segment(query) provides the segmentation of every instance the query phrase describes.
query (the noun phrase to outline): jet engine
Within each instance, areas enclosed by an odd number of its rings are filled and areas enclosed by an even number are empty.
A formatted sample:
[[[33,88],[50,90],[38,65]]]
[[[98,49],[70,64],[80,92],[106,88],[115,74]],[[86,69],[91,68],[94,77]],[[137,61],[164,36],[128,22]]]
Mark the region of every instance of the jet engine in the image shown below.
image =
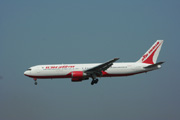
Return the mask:
[[[89,79],[88,78],[87,74],[82,71],[73,71],[71,74],[72,78],[72,82],[81,82],[83,80]]]

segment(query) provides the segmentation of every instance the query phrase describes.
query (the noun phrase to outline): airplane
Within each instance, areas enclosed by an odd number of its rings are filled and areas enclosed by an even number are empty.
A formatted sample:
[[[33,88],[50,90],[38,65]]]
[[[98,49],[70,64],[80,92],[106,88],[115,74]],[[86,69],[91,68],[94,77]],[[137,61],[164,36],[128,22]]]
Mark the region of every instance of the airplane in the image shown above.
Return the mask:
[[[24,75],[33,78],[35,82],[34,84],[37,85],[37,79],[44,79],[63,78],[71,78],[72,83],[73,82],[80,82],[92,78],[91,85],[97,84],[99,80],[98,79],[98,78],[105,77],[115,77],[128,76],[137,74],[144,73],[161,68],[161,64],[165,63],[163,62],[156,62],[163,43],[163,40],[157,40],[150,48],[139,60],[135,62],[115,63],[120,58],[115,58],[103,63],[99,63],[81,64],[63,64],[43,65],[38,65],[31,67],[24,72]]]

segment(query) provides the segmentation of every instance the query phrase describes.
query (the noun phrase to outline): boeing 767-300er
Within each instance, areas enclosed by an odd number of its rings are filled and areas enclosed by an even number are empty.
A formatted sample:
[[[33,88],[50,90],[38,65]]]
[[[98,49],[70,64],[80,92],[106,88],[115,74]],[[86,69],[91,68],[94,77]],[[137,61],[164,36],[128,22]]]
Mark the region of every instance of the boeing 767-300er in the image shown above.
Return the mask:
[[[84,80],[89,80],[87,79],[92,78],[91,85],[97,84],[98,82],[97,76],[98,77],[109,77],[126,76],[133,75],[150,71],[155,70],[160,68],[163,62],[160,62],[156,63],[161,47],[163,43],[163,40],[157,40],[152,46],[138,61],[134,62],[118,63],[114,63],[120,58],[115,58],[111,60],[104,63],[76,64],[64,64],[44,65],[39,65],[31,67],[24,72],[24,76],[25,75],[34,79],[35,83],[36,86],[37,84],[37,79],[43,79],[48,78],[52,79],[53,78],[71,78],[72,82],[80,82]]]

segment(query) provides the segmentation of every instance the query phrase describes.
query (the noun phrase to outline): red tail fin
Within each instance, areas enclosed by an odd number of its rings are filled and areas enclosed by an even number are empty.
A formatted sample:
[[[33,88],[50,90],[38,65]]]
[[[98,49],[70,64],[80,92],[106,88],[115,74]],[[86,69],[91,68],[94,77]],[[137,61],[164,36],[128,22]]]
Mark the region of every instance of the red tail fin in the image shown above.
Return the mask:
[[[161,47],[163,43],[163,40],[157,40],[147,52],[136,62],[138,62],[150,64],[155,64],[157,60]]]

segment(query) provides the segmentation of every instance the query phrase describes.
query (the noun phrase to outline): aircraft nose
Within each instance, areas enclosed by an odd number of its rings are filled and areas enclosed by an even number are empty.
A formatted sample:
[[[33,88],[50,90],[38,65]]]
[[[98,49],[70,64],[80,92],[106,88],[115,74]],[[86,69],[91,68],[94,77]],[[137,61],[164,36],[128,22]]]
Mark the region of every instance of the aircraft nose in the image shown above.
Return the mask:
[[[27,76],[28,75],[28,71],[25,71],[24,74],[25,75]]]
[[[25,71],[24,74],[25,76],[27,73],[27,71]]]

